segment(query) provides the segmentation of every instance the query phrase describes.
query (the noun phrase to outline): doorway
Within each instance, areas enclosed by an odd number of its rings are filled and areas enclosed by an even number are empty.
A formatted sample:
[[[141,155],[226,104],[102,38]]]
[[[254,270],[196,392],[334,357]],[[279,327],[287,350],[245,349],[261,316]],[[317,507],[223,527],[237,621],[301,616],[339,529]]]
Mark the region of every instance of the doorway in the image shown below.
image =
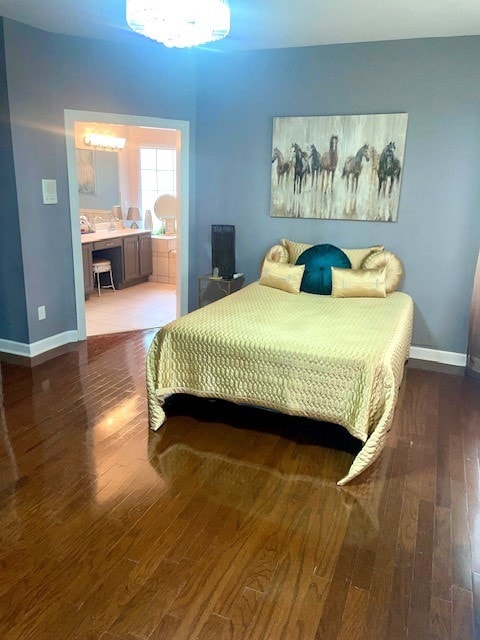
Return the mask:
[[[176,315],[182,315],[188,311],[188,245],[189,211],[188,207],[189,197],[189,125],[188,121],[169,120],[151,117],[81,111],[65,110],[65,120],[69,193],[71,210],[70,211],[74,269],[78,340],[84,340],[87,335],[85,312],[84,278],[81,239],[79,220],[80,202],[76,166],[75,123],[110,123],[115,126],[175,131],[178,139],[178,155],[179,159],[178,178],[179,215],[177,224],[176,261]],[[132,197],[129,193],[128,198]]]

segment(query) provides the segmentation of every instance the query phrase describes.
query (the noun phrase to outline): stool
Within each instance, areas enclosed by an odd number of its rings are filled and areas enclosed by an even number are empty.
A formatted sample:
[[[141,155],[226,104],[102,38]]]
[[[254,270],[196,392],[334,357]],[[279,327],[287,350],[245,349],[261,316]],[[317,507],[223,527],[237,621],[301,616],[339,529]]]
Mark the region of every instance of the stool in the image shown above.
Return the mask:
[[[110,277],[110,285],[104,285],[103,288],[112,288],[115,292],[115,287],[113,281],[112,270],[111,265],[111,261],[106,259],[100,259],[98,260],[93,260],[92,266],[93,270],[94,278],[94,288],[95,286],[95,280],[96,278],[98,289],[98,295],[100,296],[101,285],[100,282],[100,273],[109,273]]]

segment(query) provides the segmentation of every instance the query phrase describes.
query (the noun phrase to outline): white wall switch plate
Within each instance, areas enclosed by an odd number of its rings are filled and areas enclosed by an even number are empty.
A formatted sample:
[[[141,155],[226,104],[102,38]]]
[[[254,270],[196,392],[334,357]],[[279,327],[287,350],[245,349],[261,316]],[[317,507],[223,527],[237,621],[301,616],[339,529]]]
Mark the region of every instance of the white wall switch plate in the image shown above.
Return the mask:
[[[43,204],[58,204],[57,191],[57,183],[55,179],[42,179],[42,186]]]
[[[39,306],[38,309],[38,319],[40,320],[44,320],[46,317],[46,311],[45,306]]]

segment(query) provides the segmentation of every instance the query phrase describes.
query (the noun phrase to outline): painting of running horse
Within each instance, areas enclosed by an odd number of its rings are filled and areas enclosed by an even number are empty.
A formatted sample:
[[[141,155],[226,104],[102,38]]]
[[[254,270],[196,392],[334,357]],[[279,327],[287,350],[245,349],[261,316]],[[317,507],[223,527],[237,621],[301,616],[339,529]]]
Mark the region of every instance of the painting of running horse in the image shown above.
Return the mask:
[[[362,163],[364,159],[368,162],[370,161],[369,145],[365,143],[357,152],[354,156],[349,156],[345,162],[342,174],[342,178],[346,178],[347,191],[350,187],[350,177],[351,179],[351,190],[357,192],[359,178],[363,165]]]
[[[270,216],[275,217],[287,217],[397,222],[398,210],[405,153],[408,114],[404,113],[364,115],[334,116],[279,117],[273,119],[271,170],[271,197]]]
[[[333,192],[333,185],[338,159],[338,154],[337,150],[338,142],[338,135],[331,135],[329,143],[329,150],[322,154],[321,159],[321,181],[322,189],[325,193],[329,187]]]
[[[395,155],[396,145],[394,141],[390,141],[380,155],[378,165],[378,194],[382,192],[385,197],[388,185],[388,194],[391,195],[394,184],[394,182],[399,182],[401,169],[400,161]]]
[[[301,194],[302,188],[302,183],[306,176],[310,171],[310,165],[309,165],[307,152],[302,150],[298,144],[294,142],[292,145],[292,154],[294,169],[294,176],[293,189],[295,193]]]
[[[288,178],[292,165],[291,160],[285,160],[283,155],[278,148],[275,147],[273,151],[272,164],[277,163],[276,167],[277,177],[277,185],[281,185],[284,180]]]

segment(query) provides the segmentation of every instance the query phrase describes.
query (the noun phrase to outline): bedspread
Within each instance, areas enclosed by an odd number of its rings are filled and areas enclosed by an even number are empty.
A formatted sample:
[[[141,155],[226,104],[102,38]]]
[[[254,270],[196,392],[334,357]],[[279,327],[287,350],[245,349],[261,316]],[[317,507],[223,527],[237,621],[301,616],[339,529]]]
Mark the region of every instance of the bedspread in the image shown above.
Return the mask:
[[[357,476],[375,460],[383,447],[392,419],[410,345],[414,305],[407,293],[395,292],[384,298],[335,298],[304,293],[296,295],[261,285],[257,282],[228,297],[180,318],[159,330],[149,350],[147,361],[147,385],[150,427],[156,431],[164,421],[165,415],[162,406],[166,397],[175,393],[184,393],[265,407],[285,413],[319,420],[321,429],[328,422],[339,424],[364,443],[346,475],[337,483],[343,485]]]

